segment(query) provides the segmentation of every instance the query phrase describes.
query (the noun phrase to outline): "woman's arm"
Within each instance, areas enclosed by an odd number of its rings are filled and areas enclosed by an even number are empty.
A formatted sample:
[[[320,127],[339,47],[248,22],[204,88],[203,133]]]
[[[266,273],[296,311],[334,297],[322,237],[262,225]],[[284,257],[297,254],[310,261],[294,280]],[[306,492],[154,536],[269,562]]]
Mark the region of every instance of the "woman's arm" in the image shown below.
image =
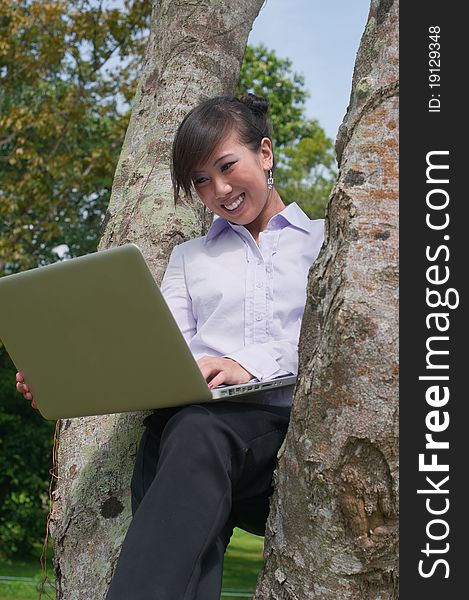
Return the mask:
[[[183,263],[183,256],[179,246],[175,246],[172,252],[161,285],[161,292],[170,309],[173,316],[188,344],[196,332],[196,322],[192,310],[192,302],[187,287],[185,279]]]

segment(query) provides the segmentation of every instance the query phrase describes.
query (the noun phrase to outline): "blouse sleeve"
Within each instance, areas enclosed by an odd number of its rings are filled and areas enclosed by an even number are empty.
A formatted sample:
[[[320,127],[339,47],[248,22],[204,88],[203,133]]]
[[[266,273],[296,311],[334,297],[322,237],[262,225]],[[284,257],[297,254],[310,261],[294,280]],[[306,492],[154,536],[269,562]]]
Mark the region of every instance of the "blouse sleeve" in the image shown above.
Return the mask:
[[[170,309],[173,316],[187,343],[188,344],[196,332],[196,323],[192,309],[192,302],[186,284],[184,269],[183,255],[179,246],[175,246],[171,254],[161,285],[161,292]]]
[[[284,339],[280,340],[274,340],[263,343],[252,343],[234,352],[228,353],[225,357],[233,359],[260,381],[280,376],[291,374],[297,374],[298,368],[298,344],[294,343],[291,340]]]

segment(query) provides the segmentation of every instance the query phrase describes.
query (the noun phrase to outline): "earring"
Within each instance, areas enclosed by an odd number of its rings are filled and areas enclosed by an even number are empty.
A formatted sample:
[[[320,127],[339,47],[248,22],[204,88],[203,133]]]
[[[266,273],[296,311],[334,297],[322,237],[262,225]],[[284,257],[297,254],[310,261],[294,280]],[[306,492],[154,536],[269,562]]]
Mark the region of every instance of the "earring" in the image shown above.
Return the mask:
[[[272,189],[274,182],[273,173],[272,175],[272,170],[269,170],[269,176],[267,180],[268,188],[270,190]]]

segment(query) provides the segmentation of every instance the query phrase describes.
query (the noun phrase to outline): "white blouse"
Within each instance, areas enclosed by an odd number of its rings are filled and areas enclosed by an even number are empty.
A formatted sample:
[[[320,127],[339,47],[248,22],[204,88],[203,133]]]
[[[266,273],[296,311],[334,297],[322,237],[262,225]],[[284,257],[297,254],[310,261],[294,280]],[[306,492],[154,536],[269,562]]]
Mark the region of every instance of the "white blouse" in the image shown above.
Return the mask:
[[[295,202],[270,219],[266,229],[259,234],[259,246],[245,226],[233,224],[221,217],[216,218],[206,236],[187,241],[173,249],[162,283],[161,290],[178,325],[195,358],[207,355],[234,359],[257,379],[262,380],[288,374],[297,374],[299,333],[306,300],[306,287],[309,268],[317,257],[323,243],[324,220],[310,220]],[[248,395],[238,400],[279,405],[290,405],[293,388],[282,388],[274,391]]]

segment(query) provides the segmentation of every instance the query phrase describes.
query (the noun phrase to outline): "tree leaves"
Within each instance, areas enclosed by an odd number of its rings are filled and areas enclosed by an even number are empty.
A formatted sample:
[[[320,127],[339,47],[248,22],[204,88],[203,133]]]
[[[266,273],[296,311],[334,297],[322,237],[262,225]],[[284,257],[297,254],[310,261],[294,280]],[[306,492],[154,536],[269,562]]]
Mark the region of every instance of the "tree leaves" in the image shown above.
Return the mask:
[[[311,218],[323,218],[329,194],[336,178],[335,155],[332,142],[316,120],[306,118],[304,114],[304,104],[309,95],[304,88],[304,77],[291,71],[292,65],[291,60],[278,58],[274,52],[259,44],[256,48],[247,46],[237,90],[238,95],[249,92],[266,97],[270,101],[269,113],[273,127],[274,148],[278,166],[275,173],[275,185],[285,203],[296,201]]]
[[[125,9],[105,8],[104,3],[81,0],[0,0],[0,139],[0,268],[5,274],[58,260],[54,248],[62,244],[68,245],[70,255],[75,256],[95,250],[99,237],[99,225],[109,200],[113,174],[129,117],[128,99],[134,94],[136,74],[135,63],[142,53],[150,6],[145,0],[126,1]]]
[[[43,419],[37,411],[32,410],[30,405],[15,389],[15,369],[9,358],[4,347],[0,347],[0,554],[5,557],[19,556],[23,559],[36,549],[45,532],[48,472],[50,465],[50,454],[55,423]]]

